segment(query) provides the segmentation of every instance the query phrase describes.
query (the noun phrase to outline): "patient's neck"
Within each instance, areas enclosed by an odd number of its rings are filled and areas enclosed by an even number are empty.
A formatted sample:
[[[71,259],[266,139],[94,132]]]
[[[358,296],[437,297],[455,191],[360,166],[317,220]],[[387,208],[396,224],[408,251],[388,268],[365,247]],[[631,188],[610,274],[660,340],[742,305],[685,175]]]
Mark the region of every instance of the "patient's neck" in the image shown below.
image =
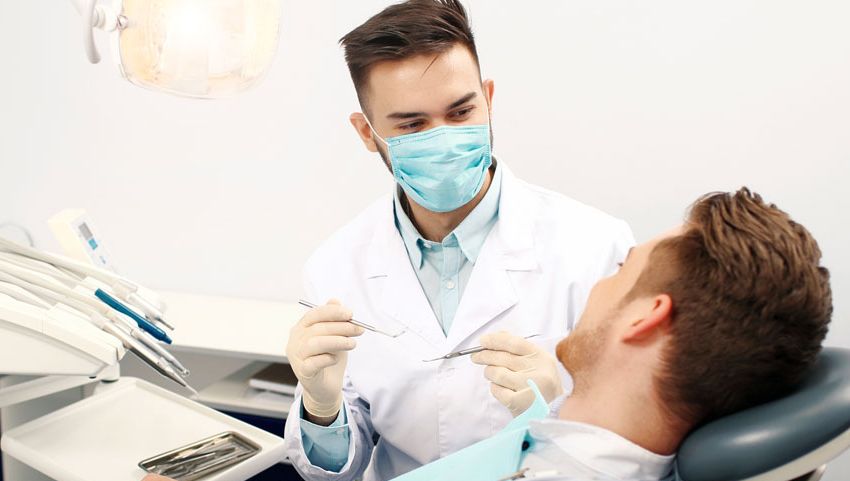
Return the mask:
[[[628,393],[620,385],[599,383],[588,389],[582,389],[578,386],[572,395],[566,399],[559,412],[559,419],[593,425],[609,430],[654,453],[666,455],[675,453],[687,430],[681,423],[671,422],[668,410],[664,409],[660,401],[652,394],[650,389]]]

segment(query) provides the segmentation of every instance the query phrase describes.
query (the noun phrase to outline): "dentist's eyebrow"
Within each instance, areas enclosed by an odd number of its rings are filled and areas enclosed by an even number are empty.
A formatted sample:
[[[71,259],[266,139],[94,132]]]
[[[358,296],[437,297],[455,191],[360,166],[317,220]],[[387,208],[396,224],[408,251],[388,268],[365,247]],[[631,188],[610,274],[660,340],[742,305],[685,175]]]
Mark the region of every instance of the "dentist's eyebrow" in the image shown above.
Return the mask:
[[[403,120],[406,119],[414,119],[420,117],[426,117],[429,115],[424,112],[394,112],[386,116],[389,119]]]
[[[446,108],[447,112],[466,103],[474,98],[479,94],[476,92],[470,92],[465,95],[459,99],[455,101]]]
[[[425,112],[394,112],[385,116],[389,119],[401,120],[414,118],[429,117]],[[460,106],[468,102],[477,96],[478,92],[469,92],[457,100],[451,103],[446,109],[448,111]]]
[[[423,112],[395,112],[385,116],[389,119],[399,119],[401,120],[406,119],[423,117],[427,117],[427,114]]]

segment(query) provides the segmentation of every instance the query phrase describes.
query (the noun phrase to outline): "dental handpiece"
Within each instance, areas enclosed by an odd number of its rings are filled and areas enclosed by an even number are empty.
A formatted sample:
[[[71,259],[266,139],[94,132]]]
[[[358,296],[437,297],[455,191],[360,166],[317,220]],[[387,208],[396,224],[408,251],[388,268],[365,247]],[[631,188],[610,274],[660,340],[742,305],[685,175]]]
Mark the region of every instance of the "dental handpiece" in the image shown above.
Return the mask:
[[[104,291],[99,288],[95,290],[95,296],[109,306],[112,309],[103,311],[112,321],[121,322],[131,329],[131,334],[157,353],[168,360],[181,371],[184,376],[189,374],[189,371],[172,355],[165,349],[150,337],[154,337],[158,340],[165,340],[170,343],[171,339],[159,328],[155,327],[137,313]],[[160,334],[157,338],[149,329],[153,329]]]
[[[100,301],[89,298],[69,288],[56,284],[52,284],[44,279],[25,271],[21,271],[18,266],[7,266],[7,270],[12,267],[12,273],[7,272],[3,275],[12,275],[33,288],[37,288],[43,295],[55,299],[59,302],[64,302],[77,306],[76,309],[80,310],[79,305],[84,305],[86,309],[97,312],[113,322],[120,323],[130,322],[122,319],[113,309]],[[152,340],[147,339],[147,333],[143,332],[134,326],[128,326],[133,336],[150,347],[162,357],[173,363],[180,371],[187,375],[189,371],[172,355]]]
[[[159,373],[186,388],[196,395],[197,391],[190,386],[174,369],[165,358],[156,354],[146,347],[145,343],[127,332],[121,325],[105,317],[95,312],[90,314],[90,318],[101,329],[119,339],[126,349]],[[128,330],[134,328],[124,325]]]
[[[65,289],[66,294],[61,293],[33,282],[28,279],[13,276],[7,272],[0,271],[0,279],[21,286],[23,283],[28,291],[36,293],[41,296],[66,304],[80,312],[88,315],[89,319],[99,328],[115,337],[131,352],[159,373],[188,389],[195,394],[198,393],[182,379],[163,357],[157,357],[141,343],[121,329],[118,324],[108,319],[100,313],[98,308],[81,301],[77,297],[85,298],[69,289]]]
[[[125,301],[142,311],[149,320],[158,322],[165,326],[171,330],[175,329],[173,325],[168,322],[160,311],[148,301],[135,292],[131,292],[124,296],[122,296]]]
[[[104,321],[102,329],[119,339],[125,347],[137,357],[156,371],[187,389],[197,396],[198,392],[187,383],[171,366],[163,357],[157,357],[142,344],[125,332],[119,327],[113,323]]]
[[[124,278],[78,261],[35,249],[0,237],[0,252],[5,252],[23,257],[49,265],[66,274],[82,279],[88,276],[98,280],[108,285],[117,293],[119,298],[139,308],[149,320],[158,322],[173,330],[173,325],[166,321],[159,309],[135,291],[139,290],[137,285]]]
[[[164,358],[180,371],[183,376],[189,375],[189,370],[183,366],[175,356],[174,356],[163,347],[148,334],[137,327],[130,324],[130,322],[122,319],[122,326],[129,331],[130,335],[142,343],[148,348],[153,351],[158,355]],[[121,319],[121,316],[115,315],[115,318]]]

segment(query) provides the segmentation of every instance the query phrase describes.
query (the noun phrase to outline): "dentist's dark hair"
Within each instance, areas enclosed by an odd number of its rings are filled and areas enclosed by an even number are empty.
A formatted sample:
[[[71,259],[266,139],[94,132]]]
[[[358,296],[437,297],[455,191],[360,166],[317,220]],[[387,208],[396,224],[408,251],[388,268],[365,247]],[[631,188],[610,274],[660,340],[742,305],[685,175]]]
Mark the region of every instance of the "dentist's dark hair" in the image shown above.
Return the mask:
[[[440,54],[459,44],[467,48],[478,64],[478,57],[473,36],[465,9],[458,0],[410,0],[389,6],[347,34],[339,41],[345,52],[345,57],[361,106],[366,109],[364,92],[368,86],[367,81],[371,67],[382,61],[400,60],[413,56],[425,54]]]

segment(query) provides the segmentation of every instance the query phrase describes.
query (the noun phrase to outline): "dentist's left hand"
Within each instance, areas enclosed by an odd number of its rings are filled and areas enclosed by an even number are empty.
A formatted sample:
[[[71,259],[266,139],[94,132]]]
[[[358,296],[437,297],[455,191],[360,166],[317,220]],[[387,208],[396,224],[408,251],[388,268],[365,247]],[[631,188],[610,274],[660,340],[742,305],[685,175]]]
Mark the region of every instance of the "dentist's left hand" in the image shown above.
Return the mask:
[[[534,402],[534,393],[526,382],[530,379],[534,381],[548,403],[564,392],[559,372],[557,368],[557,359],[542,348],[523,338],[502,331],[485,335],[480,338],[480,344],[485,350],[471,355],[472,362],[486,366],[484,374],[487,380],[491,381],[491,392],[495,398],[508,408],[514,417],[525,411]]]

